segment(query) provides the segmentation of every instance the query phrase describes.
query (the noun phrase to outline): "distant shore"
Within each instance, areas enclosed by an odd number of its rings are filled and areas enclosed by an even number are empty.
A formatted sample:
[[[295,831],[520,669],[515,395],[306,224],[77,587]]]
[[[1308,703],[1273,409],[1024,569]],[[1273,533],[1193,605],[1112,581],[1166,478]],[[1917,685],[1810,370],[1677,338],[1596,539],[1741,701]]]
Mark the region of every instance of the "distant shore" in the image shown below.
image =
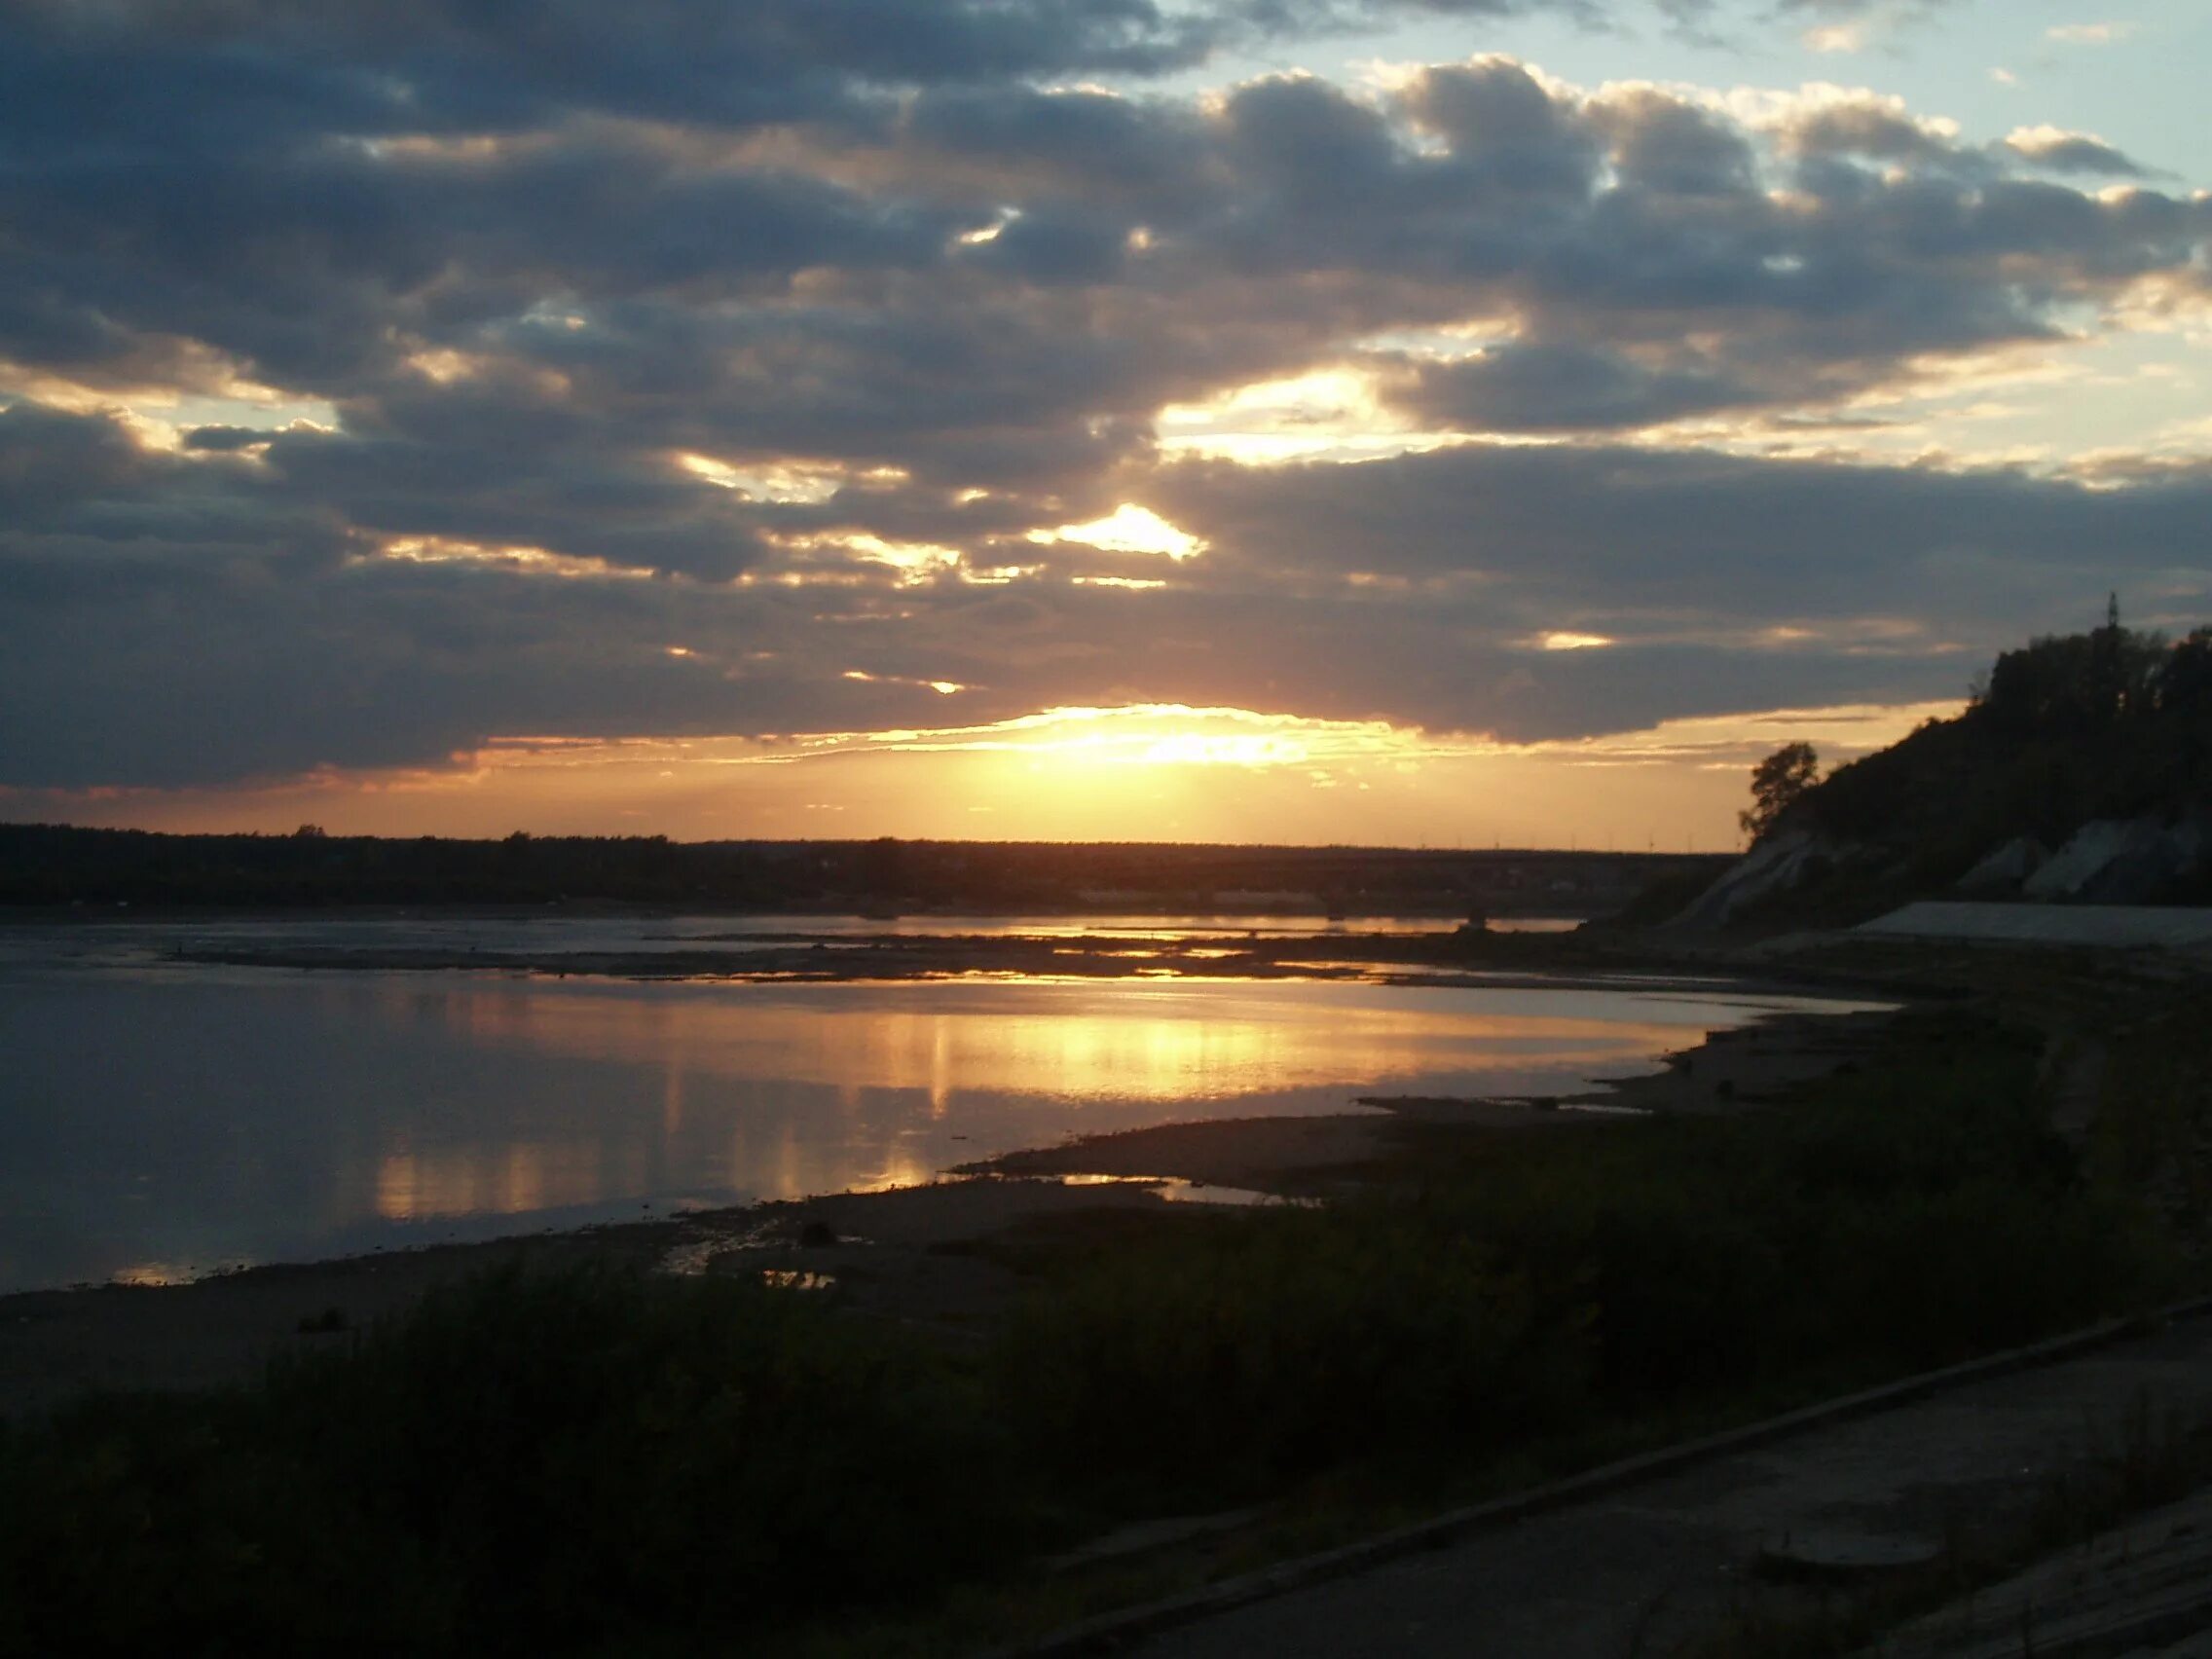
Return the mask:
[[[802,925],[690,937],[656,950],[564,948],[559,940],[492,949],[436,941],[390,944],[283,942],[269,944],[178,940],[173,960],[223,966],[349,972],[479,972],[619,978],[816,982],[887,981],[991,977],[1115,978],[1346,979],[1427,987],[1543,988],[1569,977],[1585,983],[1632,978],[1639,989],[1788,994],[1828,978],[1656,944],[1647,938],[1577,931],[1515,931],[1477,925],[1408,930],[1347,922],[1329,931],[1281,931],[1228,925],[1209,930],[1204,917],[1189,917],[1190,931],[1172,939],[1134,924],[1124,933],[1106,925],[1078,934],[1010,931],[959,933],[959,916],[941,916],[951,932],[812,931]],[[1050,924],[1048,917],[1019,916],[1006,921]]]

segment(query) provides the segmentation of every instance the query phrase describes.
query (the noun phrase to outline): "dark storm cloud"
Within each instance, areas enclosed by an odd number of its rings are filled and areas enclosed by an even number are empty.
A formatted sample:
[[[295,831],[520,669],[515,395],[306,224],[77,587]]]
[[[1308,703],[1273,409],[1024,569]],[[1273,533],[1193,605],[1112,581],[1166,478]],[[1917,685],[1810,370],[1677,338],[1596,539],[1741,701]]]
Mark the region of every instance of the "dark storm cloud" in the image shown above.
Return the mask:
[[[1680,417],[1764,401],[1764,395],[1720,374],[1647,367],[1621,356],[1569,344],[1501,347],[1472,358],[1411,364],[1409,383],[1394,388],[1394,402],[1428,425],[1486,431],[1602,429],[1645,426]]]
[[[1748,8],[1732,8],[1722,0],[1654,0],[1660,12],[1682,30],[1697,39],[1719,44],[1754,28],[1768,28],[1779,22],[1800,28],[1807,18],[1851,19],[1870,16],[1892,22],[1915,22],[1930,19],[1959,0],[1772,0]],[[1723,18],[1733,9],[1739,15]]]
[[[1213,112],[1088,92],[943,92],[912,103],[886,146],[852,136],[763,158],[664,129],[590,127],[455,145],[326,143],[213,161],[185,152],[159,163],[65,155],[0,175],[11,261],[0,288],[0,352],[98,385],[144,384],[184,340],[255,379],[356,405],[387,395],[400,365],[424,349],[489,353],[633,385],[669,373],[727,416],[730,442],[808,442],[808,427],[837,428],[865,447],[883,428],[1020,427],[1130,413],[1201,390],[1200,378],[1294,367],[1361,333],[1518,312],[1523,345],[1664,349],[1695,330],[1714,362],[1645,361],[1673,387],[1707,371],[1781,404],[1869,383],[1911,355],[2047,335],[2052,313],[2157,268],[2188,273],[2206,206],[2142,190],[2114,201],[1995,170],[1998,164],[1874,108],[1819,110],[1780,135],[1810,208],[1767,190],[1753,135],[1702,105],[1646,89],[1580,100],[1494,61],[1427,72],[1393,109],[1299,77],[1243,86]]]
[[[89,498],[128,484],[144,470],[142,454],[125,431],[110,421],[81,418],[27,403],[0,409],[0,514],[16,525],[38,525]]]
[[[276,142],[300,133],[513,130],[581,112],[729,127],[863,114],[866,85],[924,85],[1087,71],[1158,72],[1198,62],[1220,35],[1219,18],[1171,17],[1148,0],[752,0],[737,3],[645,0],[617,9],[496,0],[391,0],[304,8],[272,0],[203,0],[78,5],[65,0],[14,0],[0,11],[0,29],[11,41],[0,82],[14,140],[85,138],[156,151]]]
[[[166,155],[278,148],[308,135],[517,131],[589,115],[737,129],[804,121],[871,126],[885,118],[881,90],[971,86],[1089,73],[1143,77],[1196,67],[1225,45],[1372,25],[1400,14],[1467,18],[1543,11],[1596,22],[1604,9],[1591,0],[1217,0],[1213,5],[1166,6],[1146,0],[643,0],[619,8],[534,4],[527,0],[345,0],[310,7],[271,0],[7,0],[1,4],[0,155],[58,144],[109,154]]]
[[[1818,106],[1790,124],[1784,136],[1784,149],[1798,157],[1848,158],[1949,167],[1964,163],[1978,166],[1980,158],[1906,117],[1899,109],[1881,101],[1862,99]]]
[[[1572,104],[1556,96],[1517,63],[1495,58],[1474,64],[1429,68],[1411,84],[1403,101],[1415,123],[1447,142],[1460,181],[1480,200],[1501,194],[1519,199],[1551,198],[1570,203],[1585,199],[1594,188],[1604,152],[1600,136],[1587,127]]]
[[[1923,467],[1742,458],[1638,448],[1470,445],[1354,466],[1306,465],[1257,472],[1220,463],[1187,464],[1164,472],[1153,495],[1174,521],[1280,573],[1368,572],[1419,583],[1475,574],[1531,626],[1574,628],[1601,616],[1647,630],[1668,613],[1746,627],[1921,613],[1975,642],[2001,643],[2073,594],[2138,585],[2176,566],[2201,570],[2192,527],[2212,504],[2212,469],[2185,467],[2118,491],[2006,469],[1954,472]]]
[[[1181,102],[1147,100],[1081,88],[1048,91],[1014,85],[925,91],[911,100],[903,113],[901,136],[914,146],[962,163],[1006,169],[1009,178],[1032,180],[1029,187],[1078,191],[1090,200],[1134,200],[1154,208],[1198,182],[1189,178],[1193,160],[1206,144],[1204,122]]]
[[[504,330],[497,344],[530,372],[444,387],[414,378],[375,394],[361,418],[418,442],[467,450],[505,432],[527,445],[825,458],[866,465],[898,465],[948,488],[1058,484],[1097,474],[1146,437],[1115,413],[1142,405],[1161,371],[1126,343],[1086,331],[1087,306],[1050,300],[964,307],[939,290],[925,290],[865,306],[792,304],[715,315],[679,303],[641,301],[589,310],[580,327],[535,323]]]
[[[0,6],[0,783],[177,785],[334,765],[434,764],[496,734],[793,731],[1006,718],[1059,703],[1218,702],[1555,737],[1687,713],[1957,689],[1945,638],[1985,650],[2111,584],[2200,566],[2205,481],[2187,473],[2100,493],[2018,475],[1745,460],[1630,448],[1461,449],[1357,467],[1253,470],[1161,461],[1154,417],[1250,383],[1350,365],[1422,425],[1472,432],[1626,433],[1692,415],[1792,418],[1988,347],[2057,338],[2154,278],[2201,291],[2212,206],[2147,188],[2096,195],[2065,180],[2129,168],[2073,134],[1972,147],[1873,100],[1787,109],[1755,127],[1696,98],[1647,88],[1578,94],[1496,58],[1432,69],[1370,97],[1292,75],[1200,98],[1048,87],[1053,77],[1185,68],[1238,29],[1346,26],[1377,5],[1165,8],[1141,0],[791,0],[622,12],[437,0],[381,6]],[[1142,500],[1212,544],[1184,566],[1028,536]],[[167,406],[192,395],[172,451],[122,419],[41,404]],[[1543,654],[1528,642],[1556,627],[1617,637],[1614,650]],[[1919,608],[1935,631],[1876,649],[1861,624]],[[957,549],[977,585],[903,544]],[[1161,575],[1164,591],[1078,585]],[[924,681],[972,685],[948,708]]]
[[[1150,479],[1149,498],[1213,546],[1190,565],[1023,547],[1048,573],[990,588],[946,575],[911,583],[863,560],[835,566],[859,587],[548,576],[493,560],[433,564],[356,558],[364,539],[284,498],[304,488],[274,463],[121,457],[95,422],[17,409],[0,431],[25,455],[86,459],[0,540],[0,700],[23,714],[0,733],[0,779],[55,786],[209,782],[335,765],[434,765],[499,733],[779,732],[991,720],[1063,703],[1214,702],[1543,740],[1640,726],[1668,718],[1806,703],[1954,696],[1989,652],[2055,614],[2092,613],[2105,587],[2167,586],[2212,508],[2212,476],[2197,469],[2109,492],[2002,471],[1963,474],[1570,447],[1460,449],[1354,466],[1309,465],[1264,474],[1223,464],[1180,464]],[[1070,586],[1066,571],[1172,575],[1163,592]],[[1532,643],[1550,629],[1591,630],[1619,640],[1614,649],[1545,653]],[[949,704],[915,682],[936,678],[974,687]]]
[[[728,578],[756,562],[759,550],[749,516],[723,493],[709,491],[616,452],[518,446],[502,455],[497,446],[479,443],[464,448],[402,441],[283,436],[267,447],[267,463],[287,495],[327,504],[362,531],[396,537],[438,537],[479,544],[541,549],[642,571]]]
[[[2008,139],[2008,148],[2049,171],[2117,177],[2139,178],[2149,176],[2146,168],[2110,144],[2087,135],[2064,133],[2048,134],[2031,133]]]

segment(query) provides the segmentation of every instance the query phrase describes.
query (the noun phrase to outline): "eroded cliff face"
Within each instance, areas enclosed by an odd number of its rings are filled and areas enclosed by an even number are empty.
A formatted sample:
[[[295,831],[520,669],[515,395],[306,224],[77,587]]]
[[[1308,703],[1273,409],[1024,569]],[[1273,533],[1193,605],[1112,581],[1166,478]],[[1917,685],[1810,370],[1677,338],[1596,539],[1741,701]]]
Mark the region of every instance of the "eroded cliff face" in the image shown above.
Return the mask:
[[[1920,900],[1970,900],[2109,905],[2212,903],[2212,627],[2198,628],[2178,642],[2124,628],[2111,608],[2102,628],[2041,639],[2000,655],[1959,716],[1926,722],[1891,746],[1842,764],[1785,803],[1751,852],[1672,919],[1681,928],[1847,926]],[[1752,769],[1752,792],[1759,797],[1761,768]]]
[[[1858,849],[1810,830],[1790,829],[1765,838],[1732,866],[1684,909],[1667,923],[1668,927],[1693,931],[1713,931],[1732,925],[1754,909],[1801,888],[1811,877],[1827,874],[1840,859],[1848,859]]]
[[[2138,905],[2199,901],[2212,876],[2212,820],[2197,814],[2171,821],[2154,815],[2130,819],[2101,819],[2083,825],[2052,850],[2029,835],[2015,835],[1990,848],[1961,876],[1950,882],[1917,881],[1909,853],[1803,829],[1785,830],[1758,843],[1666,925],[1694,933],[1763,922],[1787,927],[1809,921],[1858,920],[1911,901],[1955,898],[2057,904]]]
[[[2021,896],[2034,900],[2102,903],[2156,903],[2203,875],[2208,850],[2212,850],[2212,828],[2200,816],[2168,823],[2153,818],[2094,821],[2082,827],[2058,851],[2020,882]]]

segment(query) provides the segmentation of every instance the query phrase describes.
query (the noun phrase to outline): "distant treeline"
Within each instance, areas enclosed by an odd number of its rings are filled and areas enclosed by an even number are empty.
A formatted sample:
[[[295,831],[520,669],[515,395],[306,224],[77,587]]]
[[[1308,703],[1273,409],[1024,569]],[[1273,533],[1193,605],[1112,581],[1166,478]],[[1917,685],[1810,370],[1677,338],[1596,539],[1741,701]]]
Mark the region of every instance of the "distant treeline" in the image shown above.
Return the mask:
[[[603,903],[741,910],[957,908],[984,909],[1325,909],[1358,913],[1599,913],[1618,905],[1650,880],[1690,865],[1715,869],[1724,860],[1692,855],[1053,843],[672,841],[666,837],[509,836],[497,840],[333,836],[310,825],[291,834],[181,835],[52,825],[0,825],[0,904],[265,906]]]

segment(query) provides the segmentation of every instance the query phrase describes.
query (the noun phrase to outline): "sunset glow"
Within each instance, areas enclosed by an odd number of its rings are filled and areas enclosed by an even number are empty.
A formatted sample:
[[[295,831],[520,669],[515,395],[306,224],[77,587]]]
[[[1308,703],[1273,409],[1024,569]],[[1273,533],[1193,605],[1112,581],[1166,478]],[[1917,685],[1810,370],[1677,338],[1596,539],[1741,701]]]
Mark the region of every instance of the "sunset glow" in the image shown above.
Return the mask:
[[[1791,711],[1873,710],[1825,749],[1957,704],[1999,648],[2092,624],[2115,593],[2130,625],[2178,637],[2212,614],[2212,125],[2188,66],[2212,60],[2212,18],[2186,0],[2151,0],[2122,17],[1846,0],[1777,10],[1746,1],[1124,7],[912,3],[906,27],[862,38],[783,0],[749,0],[687,32],[546,12],[526,50],[437,1],[408,29],[343,3],[267,37],[240,12],[30,5],[11,32],[10,177],[0,302],[0,815],[72,822],[285,830],[306,819],[401,833],[578,827],[724,837],[876,834],[1730,844],[1751,760],[1820,726]],[[86,86],[131,86],[133,99],[54,104]]]
[[[1204,543],[1172,525],[1148,508],[1124,501],[1111,514],[1086,524],[1065,525],[1055,530],[1030,532],[1030,539],[1043,543],[1079,542],[1107,551],[1157,554],[1175,560],[1189,559],[1203,550]]]
[[[1396,839],[1443,846],[1545,845],[1553,823],[1572,824],[1561,844],[1714,851],[1735,844],[1734,816],[1750,765],[1784,740],[1811,740],[1837,762],[1895,741],[1924,719],[1957,712],[1948,704],[1776,711],[1755,719],[1707,718],[1599,737],[1518,745],[1359,721],[1165,705],[1059,709],[984,724],[814,734],[790,739],[533,738],[498,742],[435,769],[327,777],[256,790],[108,796],[80,803],[82,820],[204,830],[252,819],[286,825],[312,819],[338,832],[499,835],[519,818],[546,833],[670,833],[697,840],[746,834],[871,838],[883,834],[979,839],[1232,839],[1248,817],[1266,822],[1271,839],[1306,844],[1362,842],[1387,822]]]

